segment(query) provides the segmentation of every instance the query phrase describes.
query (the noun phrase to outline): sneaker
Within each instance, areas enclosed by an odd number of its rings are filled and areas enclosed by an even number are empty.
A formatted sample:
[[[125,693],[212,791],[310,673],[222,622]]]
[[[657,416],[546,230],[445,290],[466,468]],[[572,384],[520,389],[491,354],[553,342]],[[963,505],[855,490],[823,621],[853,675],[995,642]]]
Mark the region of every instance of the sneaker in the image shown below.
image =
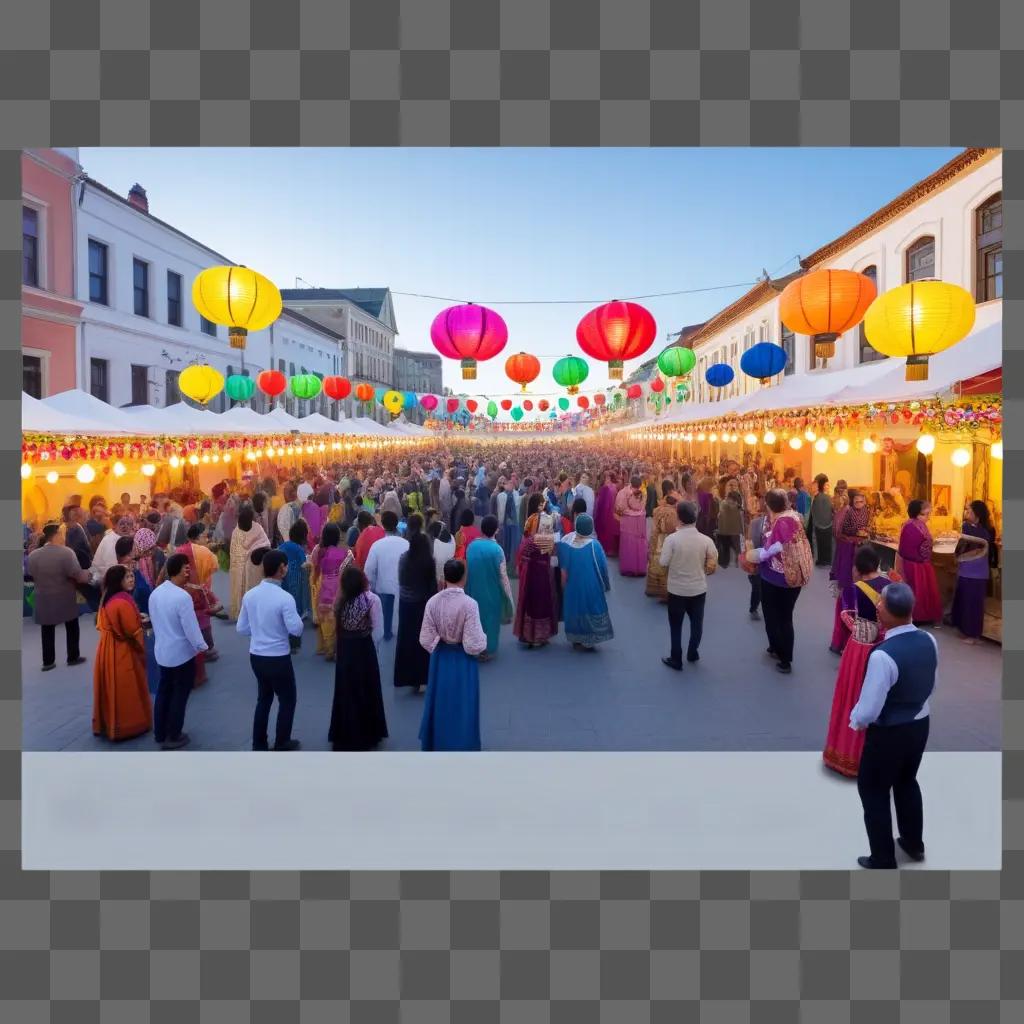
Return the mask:
[[[55,662],[47,665],[43,665],[41,671],[46,672],[51,671],[55,669],[56,665]]]
[[[663,657],[661,660],[664,665],[676,671],[683,671],[683,667],[681,663],[674,662],[671,658]]]
[[[691,663],[699,662],[700,658],[699,653],[687,654],[687,661]]]
[[[782,674],[791,674],[792,670],[791,664],[779,662],[775,667],[778,672]]]
[[[925,858],[925,853],[923,847],[918,851],[910,849],[902,838],[897,838],[897,843],[901,850],[914,862],[922,862]]]
[[[277,744],[273,749],[276,751],[283,752],[299,750],[301,747],[301,741],[292,739],[287,742],[288,743],[278,746]]]
[[[86,662],[87,658],[81,656],[73,660],[68,661],[68,666],[71,667],[83,664]]]
[[[188,734],[182,733],[178,738],[165,740],[161,745],[161,750],[175,750],[185,747],[190,741]]]

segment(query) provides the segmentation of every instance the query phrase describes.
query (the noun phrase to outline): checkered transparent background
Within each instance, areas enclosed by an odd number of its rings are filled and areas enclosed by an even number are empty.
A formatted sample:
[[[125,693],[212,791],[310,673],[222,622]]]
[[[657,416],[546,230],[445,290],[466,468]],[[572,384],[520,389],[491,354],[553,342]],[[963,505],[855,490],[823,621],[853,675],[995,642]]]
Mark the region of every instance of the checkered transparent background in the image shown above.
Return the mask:
[[[8,441],[2,452],[4,564],[0,648],[0,1018],[13,1024],[120,1022],[361,1024],[459,1022],[722,1024],[1007,1024],[1024,1019],[1024,667],[1018,522],[1024,490],[1020,403],[1024,393],[1024,60],[1024,4],[1019,0],[253,0],[0,0],[0,286],[0,405]],[[50,145],[616,145],[1001,145],[1005,147],[1006,421],[1004,868],[1002,873],[560,873],[45,873],[20,871],[20,725],[18,547],[19,147]]]

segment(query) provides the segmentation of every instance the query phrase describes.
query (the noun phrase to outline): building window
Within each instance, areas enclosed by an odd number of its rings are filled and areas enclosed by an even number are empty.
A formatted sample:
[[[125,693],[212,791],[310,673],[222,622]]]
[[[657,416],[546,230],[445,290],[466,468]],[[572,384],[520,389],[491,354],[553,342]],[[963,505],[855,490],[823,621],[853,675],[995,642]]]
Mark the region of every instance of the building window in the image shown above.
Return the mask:
[[[23,354],[23,392],[37,399],[43,398],[43,372],[42,357]]]
[[[38,211],[30,207],[23,207],[23,284],[35,287],[39,287],[39,216]]]
[[[1002,210],[1002,196],[1000,192],[995,194],[976,209],[975,220],[976,262],[976,301],[982,302],[1002,297],[1002,247],[1003,233]]]
[[[131,375],[132,405],[146,405],[149,401],[149,393],[148,366],[132,364],[131,369]]]
[[[217,325],[200,315],[200,328],[203,333],[211,337],[217,337]]]
[[[175,370],[167,370],[165,376],[165,406],[167,407],[181,403],[181,395],[178,382],[180,372]]]
[[[787,360],[783,375],[792,375],[795,371],[795,364],[796,354],[794,333],[782,323],[780,321],[780,343],[786,354]]]
[[[104,402],[109,402],[109,363],[106,359],[90,358],[90,394]]]
[[[88,245],[89,277],[89,297],[90,301],[109,306],[108,281],[108,247],[104,244],[90,239]]]
[[[873,348],[868,341],[863,320],[858,328],[859,344],[859,360],[861,364],[885,359],[887,356]],[[877,286],[877,267],[873,265],[860,272]]]
[[[905,283],[935,277],[935,240],[933,236],[923,236],[916,241],[906,250],[905,263]]]
[[[182,276],[172,271],[167,271],[167,318],[168,324],[178,327],[182,326]]]
[[[137,316],[150,317],[149,296],[149,264],[135,257],[133,261],[133,277],[134,311]]]

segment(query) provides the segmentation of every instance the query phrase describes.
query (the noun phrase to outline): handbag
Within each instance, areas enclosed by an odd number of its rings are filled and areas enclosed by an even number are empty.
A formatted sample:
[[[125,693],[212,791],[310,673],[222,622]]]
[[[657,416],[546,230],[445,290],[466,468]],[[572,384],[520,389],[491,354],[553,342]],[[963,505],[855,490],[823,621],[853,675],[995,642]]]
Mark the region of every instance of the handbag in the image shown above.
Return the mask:
[[[810,581],[813,571],[813,557],[805,531],[801,527],[793,536],[789,542],[783,545],[782,558],[785,579],[788,587],[803,587]],[[799,515],[794,513],[794,518],[800,521]]]

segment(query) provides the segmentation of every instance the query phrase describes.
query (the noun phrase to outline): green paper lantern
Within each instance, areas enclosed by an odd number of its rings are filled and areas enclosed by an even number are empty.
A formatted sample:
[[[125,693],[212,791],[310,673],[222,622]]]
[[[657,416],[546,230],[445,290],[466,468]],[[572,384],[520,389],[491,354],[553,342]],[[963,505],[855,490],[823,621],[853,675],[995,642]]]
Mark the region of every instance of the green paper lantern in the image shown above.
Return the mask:
[[[289,384],[291,392],[295,397],[302,399],[312,399],[320,394],[322,386],[320,378],[314,374],[301,374],[290,377]]]
[[[517,406],[511,410],[511,416],[514,421],[519,422],[523,417],[524,413],[521,407]]]
[[[561,386],[566,387],[570,396],[578,393],[580,384],[586,379],[589,373],[589,367],[585,360],[579,357],[571,355],[558,360],[553,367],[552,374],[555,381]]]
[[[692,372],[696,364],[696,358],[694,353],[690,348],[672,347],[665,350],[658,356],[657,363],[659,370],[667,377],[682,377]]]
[[[557,404],[562,411],[568,410],[570,404],[568,398],[564,397],[560,397]]]
[[[234,374],[227,377],[225,384],[225,391],[229,398],[234,401],[247,402],[252,398],[255,392],[256,384],[255,379],[241,374]]]
[[[499,410],[496,402],[492,400],[488,402],[487,409],[487,414],[492,420],[496,418]]]

